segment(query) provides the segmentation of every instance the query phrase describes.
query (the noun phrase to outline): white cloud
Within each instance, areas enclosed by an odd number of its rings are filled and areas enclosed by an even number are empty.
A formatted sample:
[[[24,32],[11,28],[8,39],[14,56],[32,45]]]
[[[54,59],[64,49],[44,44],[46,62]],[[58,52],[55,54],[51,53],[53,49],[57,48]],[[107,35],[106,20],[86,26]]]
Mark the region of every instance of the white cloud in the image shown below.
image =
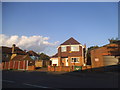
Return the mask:
[[[10,36],[8,36],[4,34],[0,34],[0,38],[2,38],[2,41],[0,41],[0,45],[2,46],[6,46],[10,47],[14,44],[16,44],[16,46],[17,46],[24,50],[24,49],[28,51],[28,50],[32,50],[38,52],[48,52],[45,50],[49,50],[46,48],[52,48],[57,49],[55,48],[58,43],[58,41],[54,42],[55,43],[50,43],[49,40],[50,38],[49,37],[37,36],[29,36],[31,37],[26,36],[22,36],[20,37],[16,35]]]

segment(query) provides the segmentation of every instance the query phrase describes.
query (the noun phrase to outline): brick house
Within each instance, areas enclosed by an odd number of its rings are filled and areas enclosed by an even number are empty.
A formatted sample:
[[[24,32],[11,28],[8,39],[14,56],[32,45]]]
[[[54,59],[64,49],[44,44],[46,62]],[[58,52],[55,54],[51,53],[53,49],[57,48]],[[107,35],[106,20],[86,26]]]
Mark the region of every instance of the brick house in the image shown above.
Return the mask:
[[[120,60],[119,56],[120,58],[120,44],[114,43],[110,44],[108,44],[98,48],[94,49],[92,49],[90,53],[91,53],[91,59],[92,67],[100,67],[104,66],[115,65],[119,63],[119,58]]]
[[[78,66],[82,66],[86,65],[86,61],[85,58],[86,54],[85,53],[86,48],[85,44],[84,46],[73,38],[71,36],[71,38],[65,41],[65,42],[59,45],[57,49],[58,49],[58,53],[55,55],[51,57],[52,65],[52,67],[54,63],[55,64],[58,66],[75,66],[73,65]]]
[[[0,53],[1,51],[0,55],[0,59],[3,63],[4,62],[6,61],[6,62],[10,60],[12,53],[12,48],[4,46],[1,46],[0,49]]]
[[[21,60],[19,61],[24,60],[33,60],[32,56],[33,57],[38,58],[39,57],[38,54],[37,54],[33,51],[29,51],[27,52],[23,50],[18,47],[17,48],[15,44],[13,44],[12,47],[1,46],[0,49],[0,51],[3,53],[0,53],[1,55],[0,56],[0,60],[1,58],[2,62],[6,62],[14,60]]]
[[[25,52],[27,51],[24,51],[18,47],[17,48],[15,44],[13,44],[12,47],[6,47],[2,46],[2,57],[4,58],[1,58],[2,62],[2,68],[5,69],[11,69],[26,70],[34,70],[34,60],[30,57],[28,53]]]
[[[18,47],[17,48],[15,44],[13,44],[11,50],[12,48],[12,55],[10,60],[16,60],[17,57],[17,60],[23,60],[25,57],[26,59],[27,53]],[[24,58],[23,59],[23,57],[24,57]]]
[[[40,56],[41,55],[39,55],[35,52],[31,50],[26,53],[34,60],[39,60]]]

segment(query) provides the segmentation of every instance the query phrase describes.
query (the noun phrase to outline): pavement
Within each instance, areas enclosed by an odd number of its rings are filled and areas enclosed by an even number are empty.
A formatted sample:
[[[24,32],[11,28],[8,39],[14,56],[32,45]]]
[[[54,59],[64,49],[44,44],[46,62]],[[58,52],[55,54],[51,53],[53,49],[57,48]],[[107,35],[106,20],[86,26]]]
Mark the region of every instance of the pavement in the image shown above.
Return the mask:
[[[5,70],[7,71],[2,71],[2,88],[45,88],[54,90],[58,89],[71,88],[118,88],[118,81],[119,73],[117,72],[98,73],[93,73],[83,72],[85,73],[79,72],[46,72],[30,71],[11,71]]]

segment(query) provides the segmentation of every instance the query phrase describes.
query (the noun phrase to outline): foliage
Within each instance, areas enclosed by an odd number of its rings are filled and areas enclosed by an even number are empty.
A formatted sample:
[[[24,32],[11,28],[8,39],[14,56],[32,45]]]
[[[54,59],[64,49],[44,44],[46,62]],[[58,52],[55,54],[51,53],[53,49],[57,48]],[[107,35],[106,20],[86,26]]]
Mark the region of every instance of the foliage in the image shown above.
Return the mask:
[[[97,46],[92,46],[88,48],[88,52],[89,51],[92,49],[94,49],[100,47],[96,45]]]
[[[87,55],[87,65],[91,65],[91,56],[90,52],[91,50],[99,47],[100,46],[95,45],[97,46],[92,46],[88,48]]]
[[[110,38],[112,39],[108,39],[110,44],[113,43],[118,43],[116,42],[120,41],[118,38],[113,39],[115,38]]]

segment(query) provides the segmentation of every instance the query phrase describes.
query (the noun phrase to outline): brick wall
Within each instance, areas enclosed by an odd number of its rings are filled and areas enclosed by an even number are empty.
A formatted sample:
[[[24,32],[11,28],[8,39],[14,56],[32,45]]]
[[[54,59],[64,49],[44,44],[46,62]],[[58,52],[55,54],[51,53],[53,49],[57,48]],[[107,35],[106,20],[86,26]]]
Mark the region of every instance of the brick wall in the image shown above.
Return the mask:
[[[49,68],[48,66],[48,71],[69,71],[67,72],[73,71],[72,67],[68,66],[61,66],[53,67],[55,66],[50,66]]]
[[[117,55],[117,53],[112,53],[110,52],[114,52],[118,50],[118,47],[117,49],[118,45],[116,44],[110,44],[96,49],[91,50],[91,57],[92,67],[100,67],[104,66],[104,61],[103,56],[105,55],[109,55],[107,56],[112,55]],[[115,47],[117,48],[114,48]],[[97,61],[97,59],[98,59],[98,60]]]
[[[48,66],[48,71],[62,71],[69,72],[74,71],[74,67],[68,66],[59,66],[53,67],[55,66]],[[82,70],[91,69],[93,67],[89,66],[82,66]]]

